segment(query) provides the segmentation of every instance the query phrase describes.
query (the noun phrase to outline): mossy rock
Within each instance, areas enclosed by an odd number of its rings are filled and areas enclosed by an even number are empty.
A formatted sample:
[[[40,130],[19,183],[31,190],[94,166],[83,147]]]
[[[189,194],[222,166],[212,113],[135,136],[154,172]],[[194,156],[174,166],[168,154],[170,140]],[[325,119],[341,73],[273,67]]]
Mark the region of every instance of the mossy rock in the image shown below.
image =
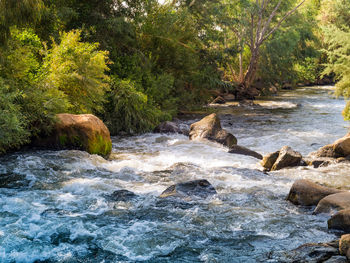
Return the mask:
[[[112,149],[112,145],[109,130],[101,120],[95,116],[90,114],[72,115],[74,114],[57,114],[57,121],[50,137],[42,138],[35,143],[35,145],[52,149],[74,149],[86,151],[91,154],[97,154],[105,158],[108,158]]]

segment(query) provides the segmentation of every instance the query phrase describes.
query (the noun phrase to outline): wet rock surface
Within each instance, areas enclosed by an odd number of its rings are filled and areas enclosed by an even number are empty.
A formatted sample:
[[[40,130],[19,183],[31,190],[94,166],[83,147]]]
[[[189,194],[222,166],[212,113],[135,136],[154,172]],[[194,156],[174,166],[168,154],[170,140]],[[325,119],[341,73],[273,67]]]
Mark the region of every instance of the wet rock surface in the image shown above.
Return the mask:
[[[329,229],[333,229],[345,231],[345,232],[350,233],[350,209],[345,209],[333,215],[328,221],[328,227]]]
[[[263,159],[262,155],[254,151],[242,146],[236,145],[230,146],[229,153],[236,154],[244,155],[253,157],[258,159],[261,160]]]
[[[336,189],[323,186],[319,184],[313,182],[309,180],[305,180],[297,180],[293,185],[291,189],[287,198],[289,201],[296,205],[312,206],[316,206],[320,200],[329,195],[341,192],[341,190]]]
[[[187,128],[183,127],[178,123],[169,121],[165,121],[158,125],[154,130],[155,133],[168,133],[166,134],[177,133],[187,135],[188,135],[189,131]]]
[[[123,190],[117,190],[112,193],[112,194],[108,196],[108,200],[113,201],[125,201],[123,202],[129,201],[137,197],[138,196],[134,193],[130,191],[122,189]]]
[[[233,145],[237,144],[237,140],[235,136],[226,131],[227,130],[222,129],[219,117],[214,113],[207,116],[201,120],[191,125],[189,135],[190,140],[206,139],[212,141],[214,141],[228,147],[232,147]]]
[[[334,213],[334,212],[350,208],[350,192],[346,191],[338,193],[330,195],[329,195],[320,200],[320,201],[314,211],[314,214],[325,213]]]
[[[189,197],[206,198],[214,195],[217,193],[215,189],[208,181],[203,179],[204,180],[195,180],[176,184],[169,187],[158,197],[164,198],[171,197],[184,198]]]
[[[92,114],[84,114],[76,115],[63,113],[65,114],[57,114],[57,121],[50,136],[38,139],[32,143],[34,146],[47,149],[54,149],[58,150],[67,149],[72,149],[85,151],[91,154],[97,154],[108,159],[112,149],[112,144],[109,130],[101,120]]]

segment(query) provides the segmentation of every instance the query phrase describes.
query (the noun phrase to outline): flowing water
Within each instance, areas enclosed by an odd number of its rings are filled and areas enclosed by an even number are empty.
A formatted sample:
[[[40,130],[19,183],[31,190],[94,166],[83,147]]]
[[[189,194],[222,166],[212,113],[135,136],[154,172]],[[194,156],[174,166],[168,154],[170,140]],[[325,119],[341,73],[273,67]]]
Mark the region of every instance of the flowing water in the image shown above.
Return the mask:
[[[292,249],[307,242],[323,242],[335,239],[336,234],[327,230],[327,216],[313,216],[311,210],[295,206],[285,200],[292,183],[298,178],[306,178],[337,187],[350,185],[349,165],[339,164],[323,168],[298,167],[265,174],[256,159],[227,153],[227,149],[215,143],[199,141],[190,141],[184,135],[145,134],[139,136],[113,138],[113,153],[110,160],[78,151],[37,151],[19,152],[0,158],[0,262],[282,262],[284,257],[275,257],[276,253]],[[224,105],[219,107],[223,126],[237,137],[239,144],[264,154],[288,145],[305,155],[347,134],[348,124],[342,120],[341,112],[345,104],[343,100],[334,99],[330,94],[332,87],[309,87],[283,93],[278,96],[259,101],[260,107],[236,107]],[[181,203],[161,202],[157,196],[171,184],[195,179],[207,179],[216,189],[218,194],[210,198]],[[108,195],[119,189],[127,189],[137,194],[137,198],[124,201],[112,201]],[[189,124],[201,118],[201,116],[188,116],[182,123]]]

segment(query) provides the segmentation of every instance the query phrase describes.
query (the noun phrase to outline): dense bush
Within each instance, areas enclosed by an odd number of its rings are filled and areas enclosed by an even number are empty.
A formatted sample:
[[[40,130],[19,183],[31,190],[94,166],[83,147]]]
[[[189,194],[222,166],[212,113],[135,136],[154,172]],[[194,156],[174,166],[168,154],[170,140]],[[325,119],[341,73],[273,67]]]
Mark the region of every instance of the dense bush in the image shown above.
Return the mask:
[[[149,131],[153,129],[159,122],[170,118],[170,116],[164,113],[151,102],[145,94],[135,88],[135,84],[127,80],[121,80],[114,76],[112,79],[111,91],[107,95],[108,102],[105,107],[106,111],[104,117],[106,123],[110,130],[111,134],[117,134],[121,132],[125,132],[131,134]]]

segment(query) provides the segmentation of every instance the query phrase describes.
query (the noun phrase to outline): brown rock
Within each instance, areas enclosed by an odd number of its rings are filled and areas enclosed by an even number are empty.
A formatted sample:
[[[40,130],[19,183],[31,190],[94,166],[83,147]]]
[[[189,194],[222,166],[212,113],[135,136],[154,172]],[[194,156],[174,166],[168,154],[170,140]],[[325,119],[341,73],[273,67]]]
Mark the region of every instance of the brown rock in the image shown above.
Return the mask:
[[[168,121],[166,121],[161,123],[154,129],[155,134],[156,133],[176,133],[188,135],[188,130],[184,129],[180,127],[179,126],[179,125],[174,122]]]
[[[302,159],[302,157],[300,153],[292,150],[290,147],[286,146],[283,146],[279,152],[279,155],[276,161],[273,166],[272,165],[271,171],[279,170],[286,167],[291,167],[300,165],[300,163]]]
[[[349,155],[350,155],[350,134],[347,134],[347,135],[340,139],[339,139],[333,143],[333,147],[335,154],[341,157],[345,157]]]
[[[226,101],[223,97],[219,96],[217,97],[210,103],[215,104],[225,104],[226,102]]]
[[[340,254],[346,256],[349,260],[350,256],[350,234],[345,234],[347,235],[342,235],[340,240],[339,243],[339,248]]]
[[[235,96],[232,94],[225,94],[227,95],[223,95],[225,96],[223,97],[225,101],[226,101],[230,102],[235,101]]]
[[[207,116],[198,122],[194,123],[190,126],[190,131],[189,136],[190,140],[202,139],[206,139],[208,140],[217,142],[224,145],[224,146],[231,147],[237,143],[237,139],[233,135],[229,133],[225,130],[221,128],[220,120],[217,115],[214,113]]]
[[[268,154],[269,155],[264,156],[261,162],[261,164],[265,169],[269,171],[272,167],[276,161],[279,155],[279,151],[276,151],[276,152]]]
[[[310,154],[311,156],[316,158],[323,157],[328,157],[335,158],[336,156],[336,155],[333,149],[333,144],[329,144],[322,147],[318,150],[317,151]]]
[[[74,114],[57,114],[57,121],[50,136],[45,138],[38,139],[34,144],[36,146],[52,149],[74,149],[86,151],[91,154],[97,154],[106,158],[111,154],[112,145],[109,130],[101,120],[95,116],[90,114],[72,115]]]
[[[308,180],[302,179],[303,180],[298,180],[295,182],[290,190],[287,200],[291,201],[293,204],[298,205],[311,206],[316,205],[318,204],[320,200],[329,195],[341,192],[341,191],[336,189],[325,187]]]
[[[336,162],[334,158],[326,157],[317,157],[319,158],[313,157],[315,158],[305,158],[303,159],[305,163],[309,166],[313,166],[314,168],[325,167],[335,163]]]
[[[233,145],[229,150],[229,153],[236,154],[244,155],[249,156],[256,158],[260,160],[262,160],[262,155],[245,147],[237,145]]]
[[[328,221],[328,228],[331,229],[335,229],[345,231],[345,232],[350,233],[350,209],[345,209],[341,211],[332,216]]]
[[[332,213],[335,209],[335,211],[339,211],[345,209],[349,209],[350,207],[350,192],[346,191],[342,192],[326,196],[326,197],[321,200],[320,201],[314,211],[314,214],[323,213]]]

